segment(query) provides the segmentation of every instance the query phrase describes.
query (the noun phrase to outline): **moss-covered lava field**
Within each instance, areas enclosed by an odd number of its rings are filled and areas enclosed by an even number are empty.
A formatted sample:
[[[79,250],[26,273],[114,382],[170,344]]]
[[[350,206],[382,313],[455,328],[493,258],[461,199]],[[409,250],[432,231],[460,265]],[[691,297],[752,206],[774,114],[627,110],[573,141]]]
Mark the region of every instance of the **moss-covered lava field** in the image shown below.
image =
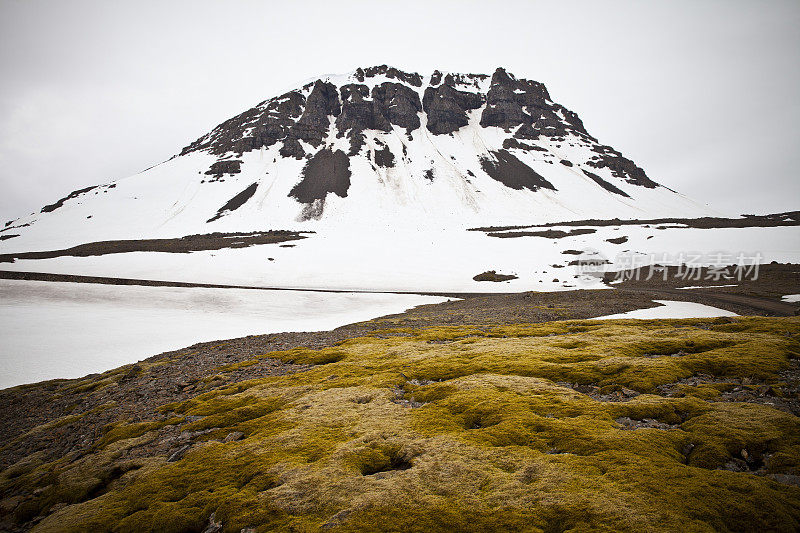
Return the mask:
[[[80,427],[79,420],[119,409],[112,393],[132,378],[146,384],[149,375],[172,363],[167,359],[145,362],[81,380],[51,382],[52,396],[74,403],[73,411],[7,439],[1,453],[5,463],[1,476],[3,525],[7,530],[62,531],[514,531],[796,531],[800,526],[800,421],[798,416],[800,318],[742,318],[645,321],[573,321],[492,326],[392,327],[390,320],[360,336],[354,334],[322,347],[297,346],[255,354],[231,364],[220,364],[186,386],[182,398],[127,417],[115,415],[72,450],[52,452],[59,429]],[[271,364],[261,377],[236,381],[232,375]]]

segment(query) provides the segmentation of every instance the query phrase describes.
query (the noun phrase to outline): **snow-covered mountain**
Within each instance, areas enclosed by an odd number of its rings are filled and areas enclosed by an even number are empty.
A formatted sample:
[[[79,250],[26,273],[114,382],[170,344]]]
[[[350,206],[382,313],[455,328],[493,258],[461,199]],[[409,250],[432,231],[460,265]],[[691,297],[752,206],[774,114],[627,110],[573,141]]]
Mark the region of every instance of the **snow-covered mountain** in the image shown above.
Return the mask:
[[[398,291],[475,291],[550,290],[604,286],[597,278],[584,276],[575,266],[576,253],[622,265],[625,253],[647,261],[686,251],[763,252],[763,260],[800,260],[784,243],[796,241],[799,227],[733,227],[681,223],[653,224],[646,220],[663,217],[681,219],[713,214],[708,209],[653,181],[637,164],[592,136],[575,113],[554,102],[542,83],[519,79],[500,68],[490,75],[434,72],[426,76],[381,66],[313,80],[290,92],[267,100],[214,128],[167,161],[131,177],[75,192],[0,229],[0,270],[8,270],[283,288]],[[525,231],[466,231],[476,227],[546,224],[553,226]],[[551,223],[602,218],[606,223],[555,226]],[[495,269],[504,283],[482,282],[482,273]],[[644,221],[619,225],[614,218]],[[263,233],[269,230],[307,233]]]
[[[543,83],[516,78],[500,67],[491,75],[434,72],[425,76],[380,66],[315,80],[284,94],[264,101],[214,128],[169,160],[136,175],[107,184],[76,191],[36,213],[11,223],[19,237],[4,243],[3,249],[45,249],[102,240],[176,237],[193,234],[281,229],[415,225],[421,227],[464,227],[596,218],[639,218],[706,215],[708,210],[650,179],[634,162],[592,136],[575,113],[553,101]]]

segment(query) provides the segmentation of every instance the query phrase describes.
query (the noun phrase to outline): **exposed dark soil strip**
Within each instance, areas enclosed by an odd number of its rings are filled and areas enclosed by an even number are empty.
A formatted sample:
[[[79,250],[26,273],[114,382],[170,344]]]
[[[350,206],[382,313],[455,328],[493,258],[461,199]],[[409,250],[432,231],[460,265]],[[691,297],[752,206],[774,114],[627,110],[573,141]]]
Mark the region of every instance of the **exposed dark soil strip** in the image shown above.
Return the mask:
[[[70,248],[57,250],[0,254],[0,262],[11,263],[18,259],[46,259],[65,256],[84,257],[119,253],[138,252],[154,252],[187,253],[195,251],[216,250],[227,248],[241,248],[256,245],[278,243],[307,238],[304,234],[313,232],[277,231],[243,233],[216,233],[186,236],[181,238],[103,241],[82,244]]]
[[[303,179],[291,190],[290,195],[302,203],[308,204],[318,200],[324,200],[329,193],[333,193],[341,197],[346,197],[350,186],[350,175],[349,160],[346,154],[340,150],[333,151],[329,149],[322,149],[307,163],[302,172]]]
[[[594,233],[598,230],[591,228],[578,228],[569,231],[569,232],[558,230],[549,229],[541,231],[519,231],[497,232],[487,233],[487,236],[501,238],[511,238],[531,236],[548,238],[553,239],[558,239],[562,238]]]
[[[630,196],[626,193],[610,183],[606,181],[596,174],[588,171],[584,169],[583,172],[585,175],[594,181],[603,188],[608,191],[615,194],[630,198]]]
[[[258,183],[253,183],[245,189],[232,198],[223,206],[222,206],[214,216],[206,222],[212,222],[218,219],[224,215],[237,209],[245,203],[254,195],[258,185]]]
[[[521,190],[524,188],[534,191],[544,188],[551,190],[556,190],[554,186],[542,176],[507,151],[504,150],[490,152],[490,156],[485,157],[481,159],[481,165],[483,169],[489,176],[510,188],[517,190]]]
[[[108,277],[61,274],[37,272],[0,270],[0,279],[59,282],[86,283],[113,285],[155,286],[162,287],[208,288],[241,289],[277,291],[288,291],[334,293],[402,294],[410,294],[458,298],[484,297],[495,295],[508,295],[514,293],[493,293],[425,292],[330,289],[270,287],[185,282]]]
[[[800,225],[800,211],[764,215],[743,215],[743,218],[729,218],[709,217],[693,218],[627,219],[611,219],[607,220],[591,219],[518,226],[497,226],[470,228],[469,231],[497,232],[498,231],[517,230],[531,228],[563,226],[590,226],[594,227],[657,224],[684,224],[691,228],[709,229],[724,228],[795,226]]]
[[[54,211],[59,208],[63,206],[66,201],[77,197],[96,188],[98,186],[91,186],[86,188],[77,190],[70,193],[65,197],[60,199],[54,203],[49,205],[44,206],[41,210],[41,213],[48,213]]]

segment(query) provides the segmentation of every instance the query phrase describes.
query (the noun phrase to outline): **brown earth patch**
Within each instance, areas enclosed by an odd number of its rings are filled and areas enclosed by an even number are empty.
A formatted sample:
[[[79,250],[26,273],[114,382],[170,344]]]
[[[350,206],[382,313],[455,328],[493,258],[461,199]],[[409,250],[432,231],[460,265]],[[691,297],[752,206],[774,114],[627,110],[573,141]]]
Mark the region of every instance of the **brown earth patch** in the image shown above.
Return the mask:
[[[65,256],[83,257],[132,252],[154,252],[187,253],[196,251],[213,250],[228,248],[241,248],[256,245],[278,243],[306,238],[306,234],[312,232],[301,232],[278,230],[274,231],[242,233],[214,233],[185,236],[180,238],[104,241],[83,244],[64,249],[47,251],[27,252],[18,252],[6,254],[0,254],[0,263],[4,262],[11,263],[18,259],[46,259]]]

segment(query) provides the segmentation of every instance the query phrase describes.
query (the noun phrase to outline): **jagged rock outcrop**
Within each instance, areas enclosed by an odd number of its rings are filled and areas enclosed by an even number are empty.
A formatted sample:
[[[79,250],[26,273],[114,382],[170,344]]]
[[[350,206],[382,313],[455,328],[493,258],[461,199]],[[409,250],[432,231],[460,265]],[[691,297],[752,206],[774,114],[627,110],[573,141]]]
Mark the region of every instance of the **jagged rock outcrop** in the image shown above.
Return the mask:
[[[372,92],[372,98],[377,104],[380,111],[389,123],[404,128],[409,132],[420,127],[420,121],[418,113],[422,110],[422,104],[418,93],[406,85],[395,83],[387,82],[375,87]]]
[[[585,164],[598,169],[607,168],[610,170],[613,176],[623,179],[632,184],[649,188],[654,188],[659,186],[656,182],[652,181],[646,174],[644,170],[638,166],[631,160],[621,155],[623,154],[608,146],[601,145],[592,147],[592,151],[596,152],[600,155],[594,156]]]
[[[329,116],[339,116],[341,107],[337,87],[330,83],[317,80],[306,100],[304,111],[293,127],[288,130],[281,153],[284,157],[291,157],[302,158],[305,153],[298,141],[302,140],[315,147],[319,146],[326,135],[330,125]]]
[[[574,113],[561,106],[550,101],[550,96],[545,86],[539,82],[528,80],[518,80],[509,75],[503,68],[498,68],[493,75],[487,97],[487,103],[482,113],[480,125],[485,127],[495,126],[510,130],[519,126],[514,137],[535,140],[541,135],[557,138],[572,134],[589,138],[579,117]]]
[[[480,94],[455,90],[453,77],[446,76],[443,83],[437,87],[428,87],[425,91],[422,103],[427,116],[427,129],[434,134],[449,134],[468,124],[467,111],[477,109],[482,105],[483,98]]]
[[[358,68],[355,72],[355,76],[360,82],[364,82],[366,78],[370,78],[379,75],[383,75],[388,78],[397,79],[405,83],[418,87],[422,86],[422,76],[417,73],[407,73],[386,65],[364,68]]]
[[[225,175],[232,175],[240,173],[242,161],[240,160],[219,160],[211,165],[211,167],[204,173],[216,179],[220,179]]]
[[[347,135],[351,143],[350,155],[356,155],[363,144],[363,130],[369,129],[387,132],[391,130],[391,125],[382,111],[380,103],[370,97],[370,92],[368,86],[361,84],[351,84],[341,87],[342,105],[342,111],[336,120],[336,126],[339,132],[339,136]]]
[[[241,154],[264,147],[270,147],[285,138],[288,131],[293,127],[303,111],[306,100],[305,96],[298,91],[292,91],[281,96],[263,102],[255,107],[224,122],[182,150],[179,155],[183,155],[196,151],[207,151],[215,155],[223,155],[229,153]]]

